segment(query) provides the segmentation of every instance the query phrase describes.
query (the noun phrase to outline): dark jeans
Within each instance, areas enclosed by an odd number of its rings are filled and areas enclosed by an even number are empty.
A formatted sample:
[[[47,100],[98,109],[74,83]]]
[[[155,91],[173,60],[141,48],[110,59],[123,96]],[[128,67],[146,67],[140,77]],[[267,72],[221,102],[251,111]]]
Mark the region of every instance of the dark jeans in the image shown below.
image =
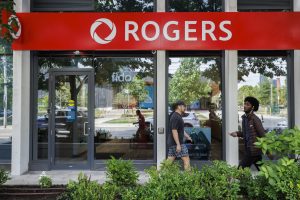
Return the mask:
[[[251,166],[253,163],[259,172],[260,171],[259,167],[262,165],[258,164],[257,163],[257,162],[262,160],[262,156],[261,155],[255,156],[245,155],[244,157],[239,164],[238,168],[240,168],[240,167],[244,169],[244,168],[248,167],[252,167]]]

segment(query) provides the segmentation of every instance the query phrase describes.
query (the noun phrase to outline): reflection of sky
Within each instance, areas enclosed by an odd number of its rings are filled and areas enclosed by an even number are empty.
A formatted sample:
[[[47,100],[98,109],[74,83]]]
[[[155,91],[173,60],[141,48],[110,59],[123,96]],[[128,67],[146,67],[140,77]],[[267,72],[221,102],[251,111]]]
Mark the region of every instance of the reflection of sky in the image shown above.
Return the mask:
[[[169,74],[175,74],[175,73],[180,66],[181,62],[181,59],[183,58],[170,58],[171,62],[171,64],[169,66]],[[202,64],[199,66],[201,71],[203,71],[209,67],[209,64],[215,63],[215,61],[213,60],[211,61],[207,64]]]
[[[251,72],[248,77],[246,76],[243,77],[244,81],[240,81],[238,84],[238,88],[242,88],[241,87],[246,85],[250,86],[254,86],[259,85],[260,79],[260,74],[256,73],[253,73]],[[281,78],[280,79],[281,86],[284,86],[285,84],[286,76],[282,76],[278,77],[274,76],[273,79]]]

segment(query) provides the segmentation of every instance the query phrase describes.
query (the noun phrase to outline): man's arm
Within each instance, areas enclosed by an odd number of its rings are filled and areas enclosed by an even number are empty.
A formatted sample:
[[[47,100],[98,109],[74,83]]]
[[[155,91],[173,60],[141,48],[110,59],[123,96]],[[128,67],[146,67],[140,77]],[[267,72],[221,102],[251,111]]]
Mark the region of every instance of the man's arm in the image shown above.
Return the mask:
[[[264,137],[265,135],[265,129],[263,127],[261,120],[258,118],[254,118],[253,123],[254,121],[254,126],[257,132],[257,135],[260,137]]]
[[[172,130],[172,135],[176,144],[176,145],[180,145],[178,133],[179,132],[175,129]]]
[[[232,135],[230,136],[237,137],[242,137],[242,132],[240,131],[236,131],[228,134]]]
[[[184,135],[186,139],[192,141],[191,137],[184,131]]]

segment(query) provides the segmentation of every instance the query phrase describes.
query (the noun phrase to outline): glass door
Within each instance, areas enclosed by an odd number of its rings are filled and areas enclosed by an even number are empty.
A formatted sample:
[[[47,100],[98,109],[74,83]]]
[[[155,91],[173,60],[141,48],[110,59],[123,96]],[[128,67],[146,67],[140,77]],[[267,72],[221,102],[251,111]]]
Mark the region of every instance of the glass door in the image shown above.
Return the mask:
[[[49,160],[51,168],[74,169],[90,169],[92,165],[93,139],[94,120],[93,97],[94,93],[91,93],[94,79],[94,74],[93,69],[86,69],[71,68],[67,69],[54,69],[50,70],[50,76],[49,89],[50,93],[49,100],[49,113],[50,117],[49,130],[49,139],[50,143]]]

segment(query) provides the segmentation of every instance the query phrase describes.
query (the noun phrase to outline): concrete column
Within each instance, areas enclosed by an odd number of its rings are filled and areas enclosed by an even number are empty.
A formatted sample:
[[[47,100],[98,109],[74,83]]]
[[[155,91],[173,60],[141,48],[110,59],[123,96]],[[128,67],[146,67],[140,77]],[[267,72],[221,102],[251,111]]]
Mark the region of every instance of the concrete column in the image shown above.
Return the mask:
[[[294,53],[294,93],[295,97],[294,102],[294,108],[297,108],[297,105],[300,105],[300,92],[299,94],[300,88],[300,50],[295,50]],[[294,110],[295,114],[295,127],[296,125],[299,129],[300,127],[300,109],[296,109]],[[294,0],[294,11],[300,11],[300,1],[298,0]]]
[[[224,54],[225,58],[224,57],[225,63],[225,88],[224,86],[225,92],[225,112],[223,116],[225,119],[225,133],[225,137],[223,142],[225,142],[225,160],[231,165],[237,165],[239,161],[238,156],[238,139],[231,137],[228,133],[238,130],[238,100],[237,98],[238,94],[238,90],[237,86],[238,82],[238,76],[237,78],[238,73],[237,69],[238,61],[238,55],[237,51],[233,50],[226,50]],[[224,3],[225,12],[237,12],[237,0],[225,0]]]
[[[12,123],[13,127],[12,136],[12,150],[11,173],[13,175],[20,175],[27,171],[28,171],[29,159],[29,142],[30,134],[29,130],[30,122],[30,61],[30,51],[14,51],[13,54],[13,103],[12,107],[13,111]],[[15,0],[16,6],[16,12],[30,12],[30,0]]]
[[[161,51],[157,51],[157,96],[156,94],[157,100],[157,167],[159,168],[161,162],[165,159],[166,159],[166,129],[167,131],[166,122],[167,115],[166,110],[166,103],[165,105],[166,99],[166,76],[167,78],[166,71],[167,73],[166,66],[166,51],[159,50]],[[157,12],[165,12],[165,0],[159,0],[161,1],[157,1]],[[162,130],[164,131],[162,134]]]

